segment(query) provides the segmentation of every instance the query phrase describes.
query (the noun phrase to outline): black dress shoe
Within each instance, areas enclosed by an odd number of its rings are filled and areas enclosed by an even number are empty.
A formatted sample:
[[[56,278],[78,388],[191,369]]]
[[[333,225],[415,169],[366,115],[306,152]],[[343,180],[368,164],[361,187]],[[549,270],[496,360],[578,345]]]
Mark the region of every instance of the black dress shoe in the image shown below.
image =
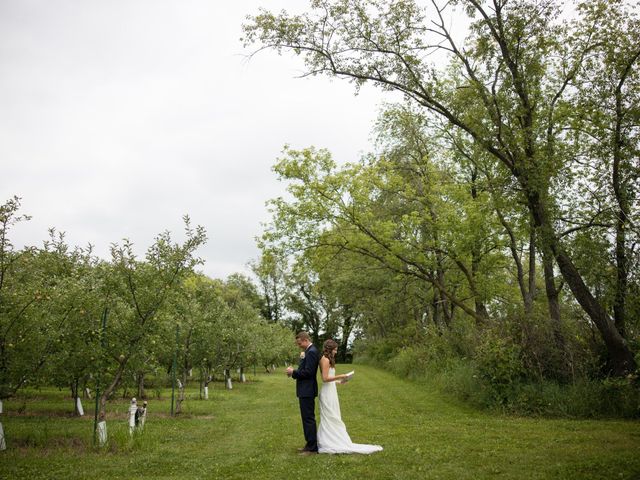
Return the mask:
[[[304,456],[309,456],[313,455],[318,454],[318,451],[304,450],[302,450],[299,454],[299,455]]]

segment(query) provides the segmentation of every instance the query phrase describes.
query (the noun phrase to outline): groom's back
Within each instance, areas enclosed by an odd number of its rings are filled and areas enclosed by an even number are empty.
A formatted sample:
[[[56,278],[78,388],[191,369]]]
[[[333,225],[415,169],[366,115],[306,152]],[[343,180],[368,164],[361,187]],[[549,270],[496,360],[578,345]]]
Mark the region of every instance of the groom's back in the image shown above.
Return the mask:
[[[317,372],[320,358],[318,349],[313,344],[306,350],[304,358],[301,359],[298,368],[298,378],[296,378],[296,391],[297,397],[315,397],[318,395],[317,376]]]

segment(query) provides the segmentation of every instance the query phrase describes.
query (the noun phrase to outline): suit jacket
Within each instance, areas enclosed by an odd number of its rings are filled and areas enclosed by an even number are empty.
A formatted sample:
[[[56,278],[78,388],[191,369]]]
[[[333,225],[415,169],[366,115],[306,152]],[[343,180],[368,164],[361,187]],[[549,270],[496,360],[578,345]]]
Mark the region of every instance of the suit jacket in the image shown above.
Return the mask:
[[[296,381],[296,393],[297,397],[316,397],[318,394],[318,388],[316,379],[320,356],[317,348],[313,344],[309,346],[305,352],[305,357],[300,360],[298,368],[292,372],[292,376]]]

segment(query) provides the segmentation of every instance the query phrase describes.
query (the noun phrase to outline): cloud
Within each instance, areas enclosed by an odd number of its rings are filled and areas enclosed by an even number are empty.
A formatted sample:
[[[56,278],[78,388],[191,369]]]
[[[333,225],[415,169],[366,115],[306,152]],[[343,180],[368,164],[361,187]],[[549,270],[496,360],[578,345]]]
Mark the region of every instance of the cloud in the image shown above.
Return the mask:
[[[71,244],[94,243],[97,252],[106,257],[110,243],[128,236],[143,250],[158,232],[168,229],[180,235],[182,214],[189,214],[195,224],[205,225],[211,239],[199,254],[206,260],[205,273],[218,277],[246,270],[246,262],[258,255],[254,240],[267,216],[265,201],[283,193],[284,185],[278,183],[270,168],[286,142],[297,148],[313,145],[330,149],[338,161],[352,161],[369,148],[369,133],[382,96],[367,88],[356,98],[350,85],[322,78],[300,79],[301,61],[266,51],[248,61],[239,39],[245,15],[257,12],[259,1],[228,2],[192,1],[178,2],[130,1],[37,2],[10,0],[0,3],[0,156],[3,160],[0,194],[2,201],[15,194],[23,197],[24,212],[34,216],[30,223],[17,227],[12,235],[17,246],[42,242],[50,225],[67,232]],[[298,0],[269,1],[269,9],[301,8]]]

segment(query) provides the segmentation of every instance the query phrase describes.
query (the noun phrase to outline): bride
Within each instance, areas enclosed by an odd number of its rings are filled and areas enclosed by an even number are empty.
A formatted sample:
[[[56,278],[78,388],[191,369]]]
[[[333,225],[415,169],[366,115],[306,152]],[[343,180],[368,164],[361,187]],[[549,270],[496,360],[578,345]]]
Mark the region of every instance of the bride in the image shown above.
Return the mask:
[[[356,453],[369,454],[384,449],[379,445],[354,444],[351,440],[342,419],[336,385],[336,381],[345,382],[348,375],[335,375],[335,357],[338,345],[334,340],[330,339],[324,342],[323,349],[323,355],[320,361],[320,366],[323,382],[319,395],[320,415],[320,422],[317,433],[319,453]]]

